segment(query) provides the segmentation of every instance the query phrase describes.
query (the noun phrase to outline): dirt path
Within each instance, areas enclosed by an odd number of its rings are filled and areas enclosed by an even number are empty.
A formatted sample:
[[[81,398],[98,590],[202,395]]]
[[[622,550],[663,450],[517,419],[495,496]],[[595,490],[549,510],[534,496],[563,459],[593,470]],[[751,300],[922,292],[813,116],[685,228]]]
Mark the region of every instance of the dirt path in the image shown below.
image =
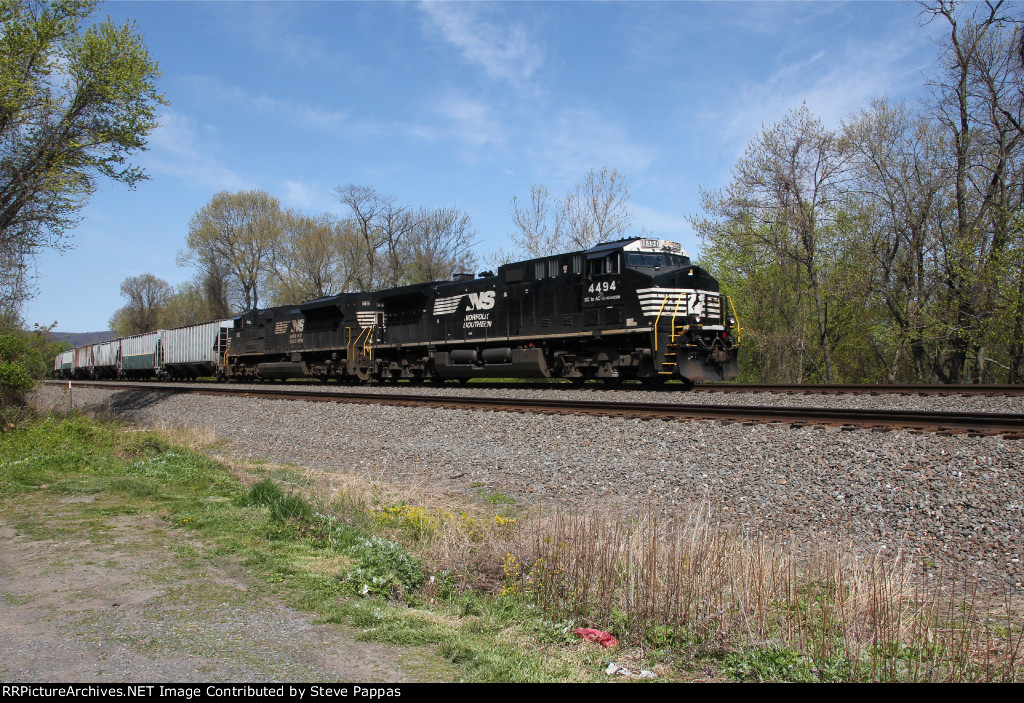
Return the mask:
[[[91,501],[90,496],[78,496],[55,503],[28,497],[7,503],[0,515],[0,679],[9,682],[226,682],[314,681],[397,682],[436,680],[443,667],[427,652],[358,641],[355,631],[338,625],[315,624],[313,616],[284,606],[270,584],[258,582],[236,565],[211,563],[182,532],[168,530],[164,521],[149,514],[82,519],[76,515],[76,503]]]

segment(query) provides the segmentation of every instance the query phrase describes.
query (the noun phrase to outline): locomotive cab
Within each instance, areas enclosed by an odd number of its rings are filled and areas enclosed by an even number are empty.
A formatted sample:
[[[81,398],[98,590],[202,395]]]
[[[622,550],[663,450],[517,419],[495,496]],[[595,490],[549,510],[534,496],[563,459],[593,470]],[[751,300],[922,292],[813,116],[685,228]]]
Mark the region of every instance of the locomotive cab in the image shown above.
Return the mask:
[[[645,320],[651,327],[651,349],[656,373],[663,377],[680,377],[691,382],[732,380],[738,373],[737,358],[738,328],[726,297],[721,294],[717,281],[700,267],[692,264],[685,251],[677,243],[643,239],[624,246],[627,267],[637,279],[634,287]]]

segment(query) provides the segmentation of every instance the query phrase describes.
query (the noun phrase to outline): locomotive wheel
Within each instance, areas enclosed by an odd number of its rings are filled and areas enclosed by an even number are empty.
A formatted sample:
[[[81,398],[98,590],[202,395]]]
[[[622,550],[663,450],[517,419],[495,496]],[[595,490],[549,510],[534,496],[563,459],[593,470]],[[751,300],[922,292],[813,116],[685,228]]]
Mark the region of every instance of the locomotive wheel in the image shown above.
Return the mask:
[[[600,379],[602,380],[606,387],[612,388],[616,388],[622,385],[624,379],[621,377],[604,377]]]
[[[660,388],[664,386],[668,379],[665,377],[646,377],[640,379],[642,385],[646,388]]]

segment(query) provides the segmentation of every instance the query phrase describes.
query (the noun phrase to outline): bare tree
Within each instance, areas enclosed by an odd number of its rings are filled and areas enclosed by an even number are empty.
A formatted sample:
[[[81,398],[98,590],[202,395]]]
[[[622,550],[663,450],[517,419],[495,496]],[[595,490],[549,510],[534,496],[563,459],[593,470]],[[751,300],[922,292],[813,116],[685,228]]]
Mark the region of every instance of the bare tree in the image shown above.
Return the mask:
[[[930,110],[949,146],[947,166],[953,188],[951,215],[935,223],[941,245],[948,325],[946,358],[935,366],[942,380],[957,384],[969,375],[979,382],[984,375],[985,330],[998,305],[998,294],[1006,283],[1001,272],[1014,236],[1015,213],[1019,212],[1022,183],[1020,159],[1024,136],[1019,127],[1024,119],[1024,71],[1017,57],[1020,38],[1019,18],[1009,14],[1016,7],[1000,2],[962,4],[944,0],[925,5],[925,12],[931,19],[943,21],[947,28],[939,74],[930,84]],[[973,375],[967,368],[972,361]]]
[[[404,265],[403,282],[408,284],[448,279],[458,270],[472,271],[476,264],[476,258],[472,251],[477,233],[472,229],[469,215],[453,207],[443,207],[433,210],[421,209],[413,219],[414,225],[403,241],[400,257]]]
[[[365,186],[348,185],[335,188],[334,193],[351,211],[352,229],[358,236],[352,244],[356,249],[350,249],[353,282],[358,289],[371,290],[396,284],[401,276],[399,252],[403,239],[413,227],[413,219],[408,206],[398,203],[394,197],[382,195],[372,188]]]
[[[578,249],[585,249],[599,243],[619,238],[628,230],[632,219],[628,208],[629,188],[619,171],[605,167],[597,171],[591,169],[582,183],[577,185],[574,191],[567,195],[564,202],[565,216],[571,245]]]
[[[540,257],[565,251],[570,248],[566,228],[566,214],[563,205],[553,202],[549,191],[545,186],[535,184],[531,186],[529,204],[522,204],[516,195],[511,200],[513,222],[519,231],[509,236],[516,248],[532,258]]]
[[[623,237],[630,226],[632,218],[628,207],[629,189],[623,176],[616,170],[605,167],[598,170],[591,169],[584,180],[559,199],[554,199],[545,185],[531,185],[529,203],[524,203],[515,195],[511,201],[513,222],[517,231],[509,235],[512,244],[520,252],[530,257],[539,257],[575,249],[587,249],[595,244]]]

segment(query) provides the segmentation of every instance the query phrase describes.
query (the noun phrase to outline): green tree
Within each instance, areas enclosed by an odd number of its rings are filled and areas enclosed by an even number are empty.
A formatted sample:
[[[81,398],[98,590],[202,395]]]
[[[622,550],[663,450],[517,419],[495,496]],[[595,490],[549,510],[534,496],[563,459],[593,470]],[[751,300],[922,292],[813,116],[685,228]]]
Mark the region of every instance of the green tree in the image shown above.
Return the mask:
[[[847,222],[841,206],[848,155],[844,141],[826,127],[804,106],[791,112],[780,122],[764,129],[733,169],[733,181],[724,192],[704,192],[702,202],[708,217],[690,219],[707,246],[727,239],[731,245],[746,251],[745,258],[758,267],[766,266],[784,279],[775,280],[775,290],[790,292],[779,311],[787,320],[792,348],[785,354],[799,360],[786,374],[788,381],[803,382],[805,373],[825,382],[835,382],[834,351],[843,332],[843,305],[839,306],[844,252],[847,243]],[[748,329],[755,321],[747,318]]]
[[[938,378],[937,369],[945,336],[941,316],[935,315],[941,276],[936,267],[942,251],[934,223],[942,218],[949,190],[949,176],[942,164],[945,145],[935,124],[905,104],[882,99],[856,114],[844,126],[844,134],[851,151],[851,174],[846,206],[859,213],[863,225],[861,238],[868,250],[860,266],[870,271],[870,283],[875,303],[884,308],[887,324],[878,327],[872,338],[873,350],[885,368],[885,379],[891,383],[902,381],[931,382]]]
[[[48,340],[47,335],[57,324],[48,327],[36,327],[31,331],[12,329],[0,331],[0,419],[5,422],[15,419],[17,413],[16,408],[25,404],[25,396],[34,385],[36,380],[51,374],[56,353],[69,347],[66,343],[55,343]]]
[[[339,221],[329,213],[314,217],[288,210],[285,214],[284,237],[275,257],[274,275],[270,285],[274,305],[294,303],[338,294],[348,289],[354,277],[349,265],[355,257],[350,256],[348,249],[359,242],[351,228],[351,223]]]
[[[261,301],[268,298],[268,285],[273,274],[276,260],[284,240],[284,217],[278,200],[261,189],[235,193],[219,192],[190,219],[186,247],[178,256],[178,265],[197,267],[204,289],[216,292],[208,297],[214,310],[217,295],[236,312],[258,308]]]
[[[148,273],[129,277],[122,282],[120,290],[123,297],[127,298],[128,304],[116,311],[109,323],[110,328],[119,338],[157,330],[160,326],[160,320],[164,310],[174,295],[174,290],[170,284],[152,274]]]
[[[133,186],[146,175],[129,158],[145,148],[146,139],[156,125],[155,110],[166,102],[155,86],[159,71],[133,22],[118,26],[106,20],[83,28],[97,6],[97,0],[55,0],[51,2],[24,0],[0,0],[0,268],[0,313],[11,318],[32,293],[30,259],[42,246],[66,247],[66,232],[75,225],[101,177]]]
[[[160,309],[158,313],[158,328],[167,329],[185,326],[220,319],[227,317],[227,313],[221,313],[212,309],[201,285],[194,282],[185,282],[179,286]]]

